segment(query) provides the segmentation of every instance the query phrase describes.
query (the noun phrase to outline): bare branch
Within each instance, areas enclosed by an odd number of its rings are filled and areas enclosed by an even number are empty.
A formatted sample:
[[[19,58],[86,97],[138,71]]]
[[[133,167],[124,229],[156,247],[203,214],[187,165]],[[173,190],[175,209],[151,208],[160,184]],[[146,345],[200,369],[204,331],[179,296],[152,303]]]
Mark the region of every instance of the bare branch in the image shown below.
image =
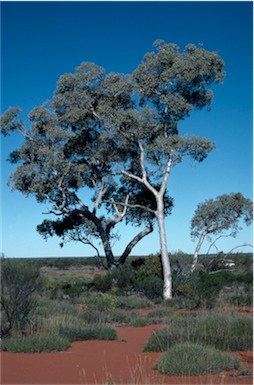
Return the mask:
[[[229,233],[231,234],[227,234],[221,235],[214,240],[209,247],[207,252],[206,255],[208,255],[210,250],[212,246],[215,246],[218,252],[218,249],[215,245],[215,244],[220,238],[224,237],[228,237],[233,236],[233,233]]]
[[[116,205],[125,206],[127,208],[140,208],[148,212],[155,214],[155,210],[153,210],[145,206],[137,204],[131,204],[120,202],[114,202]],[[112,201],[108,200],[107,200],[104,202],[111,203],[112,203]]]
[[[24,129],[19,129],[18,127],[17,132],[18,132],[23,136],[30,140],[30,141],[34,141],[33,137],[28,134],[27,129],[26,131],[24,127],[21,127]]]
[[[120,212],[117,206],[118,203],[115,202],[113,196],[111,200],[115,209],[117,214],[113,221],[111,221],[115,224],[121,221],[124,217],[126,215],[128,202],[129,198],[129,197],[128,193],[125,199],[125,203],[122,206],[124,207],[122,212]]]
[[[162,196],[164,195],[166,190],[167,184],[169,178],[172,162],[172,154],[170,154],[165,170],[163,180],[160,189],[160,193]]]
[[[95,214],[98,208],[99,204],[100,203],[103,196],[107,190],[107,189],[104,183],[103,182],[99,192],[94,204],[93,213]]]
[[[252,244],[248,244],[247,243],[240,245],[233,248],[225,255],[227,256],[234,250],[241,247],[252,247],[253,249],[253,245]]]
[[[136,180],[144,185],[148,190],[152,192],[154,196],[158,196],[158,191],[148,182],[147,178],[147,174],[145,166],[145,156],[144,149],[140,141],[137,143],[139,144],[140,152],[140,165],[142,173],[142,178],[133,174],[133,173],[122,170],[122,174],[123,174],[132,179]]]

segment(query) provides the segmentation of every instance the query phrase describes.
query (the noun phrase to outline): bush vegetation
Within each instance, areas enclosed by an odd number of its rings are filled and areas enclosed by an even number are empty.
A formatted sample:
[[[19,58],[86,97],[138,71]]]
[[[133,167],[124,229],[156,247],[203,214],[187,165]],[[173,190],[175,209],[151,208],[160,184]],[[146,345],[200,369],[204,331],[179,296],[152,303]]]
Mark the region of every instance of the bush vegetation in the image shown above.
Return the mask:
[[[13,328],[17,330],[24,330],[28,322],[30,314],[36,306],[35,290],[39,288],[39,268],[21,260],[11,259],[1,260],[1,284],[0,288],[1,308],[2,311],[1,318],[5,320],[5,328],[1,328],[1,336],[4,336],[10,333]]]
[[[87,339],[116,339],[116,331],[110,326],[121,325],[130,325],[139,327],[155,323],[170,324],[170,328],[165,328],[153,334],[145,346],[145,350],[162,351],[184,342],[213,346],[224,351],[252,349],[252,324],[251,320],[229,312],[220,313],[209,310],[215,306],[252,306],[252,283],[253,279],[248,256],[237,256],[237,271],[209,273],[203,271],[188,275],[188,267],[191,262],[191,258],[178,251],[173,257],[174,298],[168,302],[161,299],[162,287],[162,276],[159,256],[152,255],[146,258],[130,258],[122,268],[106,272],[105,270],[98,274],[97,259],[71,258],[40,260],[21,259],[2,260],[1,269],[1,330],[3,350],[31,352],[65,350],[72,341]],[[173,315],[175,308],[192,309],[191,313]],[[146,316],[141,316],[137,309],[151,309]],[[98,275],[83,275],[83,269],[90,272],[94,270]],[[95,265],[84,268],[90,261]],[[245,263],[250,269],[245,269]]]
[[[166,353],[157,361],[156,368],[160,373],[173,376],[195,376],[219,373],[222,371],[228,371],[240,368],[240,362],[229,354],[227,353],[221,352],[213,347],[205,346],[189,342],[184,342],[175,345],[168,349]]]
[[[67,350],[70,346],[70,340],[67,338],[58,334],[51,334],[45,331],[44,333],[38,333],[25,336],[23,335],[14,336],[3,339],[1,343],[1,350],[6,351],[18,353],[37,353],[42,352],[63,351]]]
[[[176,344],[185,342],[187,341],[214,347],[224,351],[235,351],[252,349],[252,320],[248,318],[235,313],[216,312],[206,311],[201,312],[191,313],[181,313],[173,318],[170,327],[159,330],[152,334],[144,348],[144,351],[165,351]]]

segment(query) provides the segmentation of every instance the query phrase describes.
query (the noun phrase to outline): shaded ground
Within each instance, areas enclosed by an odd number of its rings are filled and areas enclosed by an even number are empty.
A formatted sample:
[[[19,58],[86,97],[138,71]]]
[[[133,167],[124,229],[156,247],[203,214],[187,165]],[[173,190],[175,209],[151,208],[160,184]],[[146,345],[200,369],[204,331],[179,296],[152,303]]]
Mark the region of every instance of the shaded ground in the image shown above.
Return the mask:
[[[219,375],[191,377],[173,377],[163,376],[153,369],[155,363],[162,353],[154,353],[142,352],[143,346],[153,331],[163,327],[162,325],[152,325],[141,328],[127,327],[117,327],[118,341],[85,341],[73,343],[71,348],[65,352],[30,354],[26,354],[2,352],[1,364],[1,384],[35,384],[94,384],[98,385],[137,384],[149,385],[154,384],[189,384],[208,385],[219,384],[253,384],[253,376],[246,377],[238,375],[240,373],[222,373]],[[252,374],[252,352],[240,352],[235,354],[242,360],[243,366],[248,368]]]

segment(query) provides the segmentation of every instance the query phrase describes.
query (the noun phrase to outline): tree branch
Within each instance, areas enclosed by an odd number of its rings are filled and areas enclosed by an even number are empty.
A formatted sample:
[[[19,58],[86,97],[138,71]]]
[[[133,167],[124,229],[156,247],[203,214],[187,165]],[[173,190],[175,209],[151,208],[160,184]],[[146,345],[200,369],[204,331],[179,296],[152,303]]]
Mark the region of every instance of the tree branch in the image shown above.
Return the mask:
[[[129,243],[121,256],[118,262],[118,265],[123,265],[127,257],[128,257],[132,250],[139,241],[154,230],[152,225],[146,228],[134,237],[130,243],[129,241]]]
[[[100,188],[99,193],[95,201],[93,209],[93,213],[95,214],[98,208],[100,202],[107,189],[104,183],[102,183],[101,190]]]
[[[218,237],[213,241],[209,247],[207,252],[206,255],[208,255],[210,250],[213,245],[217,248],[217,252],[218,250],[218,249],[215,245],[215,244],[220,238],[224,237],[228,237],[233,236],[233,233],[231,233],[227,235],[225,233],[223,236],[223,234]]]
[[[140,208],[153,214],[155,214],[155,210],[153,210],[145,206],[137,204],[131,204],[120,202],[113,202],[117,205],[124,206],[127,208]],[[109,200],[105,200],[105,202],[110,203],[111,201]]]
[[[148,190],[152,192],[154,196],[158,196],[158,191],[148,182],[146,169],[145,166],[145,156],[144,149],[140,141],[138,143],[140,150],[140,165],[142,173],[142,178],[133,174],[133,173],[122,170],[122,174],[123,174],[132,179],[136,180],[144,185]]]
[[[166,190],[167,184],[169,178],[172,162],[172,154],[170,154],[165,170],[163,180],[160,188],[160,192],[159,192],[162,196],[164,195]]]

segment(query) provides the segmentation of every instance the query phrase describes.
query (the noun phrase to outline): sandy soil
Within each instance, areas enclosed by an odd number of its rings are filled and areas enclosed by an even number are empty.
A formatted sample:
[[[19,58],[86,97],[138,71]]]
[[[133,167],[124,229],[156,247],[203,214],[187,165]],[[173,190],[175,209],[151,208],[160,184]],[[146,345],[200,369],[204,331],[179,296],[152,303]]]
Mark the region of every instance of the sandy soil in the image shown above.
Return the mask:
[[[162,353],[152,353],[142,352],[143,346],[154,330],[162,327],[162,325],[153,325],[141,328],[125,327],[117,327],[118,341],[85,341],[73,343],[71,348],[65,352],[60,352],[32,354],[25,354],[2,352],[1,363],[1,385],[12,384],[91,384],[102,385],[139,384],[147,385],[156,384],[184,384],[188,385],[195,384],[200,385],[207,384],[211,385],[216,384],[253,384],[253,376],[246,377],[238,374],[240,373],[222,373],[219,375],[193,377],[173,377],[163,376],[153,369],[155,363]],[[246,367],[252,372],[252,352],[233,353],[238,356]]]

